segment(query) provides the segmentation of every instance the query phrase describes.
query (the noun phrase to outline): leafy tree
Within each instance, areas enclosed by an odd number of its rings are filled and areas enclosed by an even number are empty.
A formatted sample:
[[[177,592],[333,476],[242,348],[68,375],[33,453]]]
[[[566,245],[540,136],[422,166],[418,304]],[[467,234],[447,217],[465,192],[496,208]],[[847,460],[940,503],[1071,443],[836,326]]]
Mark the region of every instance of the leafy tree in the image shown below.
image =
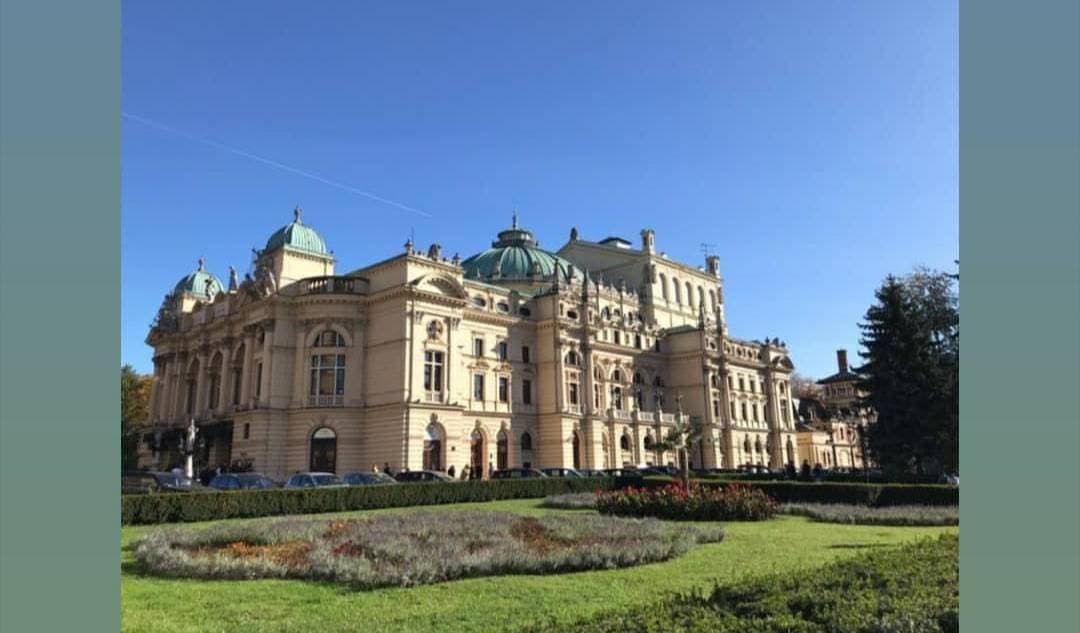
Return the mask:
[[[862,377],[861,388],[869,394],[863,402],[877,412],[877,422],[868,428],[869,448],[877,462],[887,469],[919,472],[947,470],[954,471],[958,464],[958,395],[959,327],[958,299],[954,289],[955,276],[926,269],[919,269],[903,279],[889,275],[875,294],[877,302],[869,308],[861,325],[864,365],[856,370]]]
[[[122,469],[131,469],[137,467],[137,449],[140,436],[148,425],[150,392],[152,383],[152,377],[148,375],[139,375],[129,364],[121,367],[121,417]]]
[[[820,391],[819,387],[814,379],[803,375],[797,372],[793,372],[789,380],[792,395],[797,398],[817,397]]]

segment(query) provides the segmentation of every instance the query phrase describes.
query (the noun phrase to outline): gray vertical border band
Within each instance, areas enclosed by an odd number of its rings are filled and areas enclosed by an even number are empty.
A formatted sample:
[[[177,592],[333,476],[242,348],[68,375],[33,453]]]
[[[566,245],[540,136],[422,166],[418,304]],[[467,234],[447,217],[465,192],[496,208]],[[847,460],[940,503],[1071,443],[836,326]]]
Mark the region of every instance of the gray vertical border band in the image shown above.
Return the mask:
[[[961,622],[964,631],[1080,631],[1080,386],[1080,100],[1077,93],[1080,76],[1080,4],[1076,0],[1032,1],[971,0],[962,3],[960,15],[960,158],[962,322],[961,399],[962,530],[961,545]]]
[[[120,628],[119,609],[119,206],[120,8],[118,0],[3,0],[0,7],[0,503],[0,631],[116,631]]]

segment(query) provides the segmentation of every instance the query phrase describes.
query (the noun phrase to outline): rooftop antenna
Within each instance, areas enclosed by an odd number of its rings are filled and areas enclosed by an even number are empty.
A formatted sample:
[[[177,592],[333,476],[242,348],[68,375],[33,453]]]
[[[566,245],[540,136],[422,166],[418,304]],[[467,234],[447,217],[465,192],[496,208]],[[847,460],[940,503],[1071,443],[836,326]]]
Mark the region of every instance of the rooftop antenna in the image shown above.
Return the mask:
[[[703,243],[705,242],[699,244],[699,247],[702,253],[707,257],[715,254],[716,244],[712,243]]]

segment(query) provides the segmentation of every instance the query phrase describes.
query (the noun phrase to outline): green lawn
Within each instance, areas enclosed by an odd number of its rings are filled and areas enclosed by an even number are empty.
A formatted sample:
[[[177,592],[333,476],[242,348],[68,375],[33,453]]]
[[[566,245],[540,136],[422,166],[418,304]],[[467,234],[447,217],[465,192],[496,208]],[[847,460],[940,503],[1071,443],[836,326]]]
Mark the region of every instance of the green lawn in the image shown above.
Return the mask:
[[[715,582],[731,583],[747,576],[778,572],[794,573],[873,547],[888,546],[919,537],[959,531],[954,528],[858,526],[813,523],[802,517],[785,516],[764,523],[728,523],[726,540],[718,544],[700,545],[687,554],[672,561],[626,569],[543,576],[508,576],[472,579],[410,588],[396,588],[359,592],[328,584],[283,580],[227,581],[170,580],[140,575],[133,567],[128,542],[153,527],[131,527],[122,529],[122,629],[129,632],[304,631],[459,631],[466,632],[512,630],[541,613],[569,621],[601,610],[656,601],[666,592],[711,588]],[[540,508],[538,499],[428,507],[424,510],[482,509],[511,511],[524,514],[571,512]],[[374,511],[370,513],[414,511],[418,508]]]

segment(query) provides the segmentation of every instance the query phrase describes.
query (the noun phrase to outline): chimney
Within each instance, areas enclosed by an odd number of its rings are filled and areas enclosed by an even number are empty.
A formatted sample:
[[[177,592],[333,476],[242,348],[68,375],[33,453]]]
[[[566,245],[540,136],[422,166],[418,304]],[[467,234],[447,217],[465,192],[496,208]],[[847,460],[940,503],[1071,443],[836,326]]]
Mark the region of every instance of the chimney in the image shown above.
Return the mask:
[[[715,277],[719,277],[719,257],[715,255],[708,255],[706,258],[706,272],[711,275]]]
[[[845,349],[837,350],[837,356],[838,368],[840,373],[846,373],[848,370],[847,354]]]

